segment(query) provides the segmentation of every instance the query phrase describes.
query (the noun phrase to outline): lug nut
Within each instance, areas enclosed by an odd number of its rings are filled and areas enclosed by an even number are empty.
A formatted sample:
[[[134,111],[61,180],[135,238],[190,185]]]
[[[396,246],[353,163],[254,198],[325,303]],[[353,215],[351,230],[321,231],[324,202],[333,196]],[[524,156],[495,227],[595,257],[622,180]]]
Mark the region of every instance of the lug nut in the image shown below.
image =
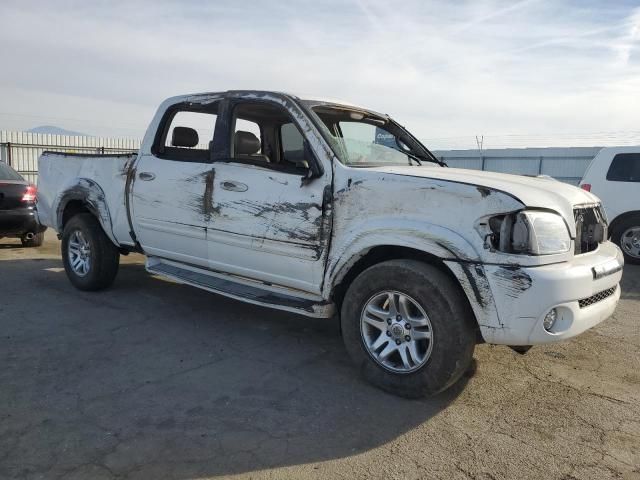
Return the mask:
[[[392,320],[393,319],[389,318],[388,317],[387,322],[390,326],[392,322]]]
[[[397,321],[401,321],[402,319],[401,315],[397,315],[396,318]]]
[[[411,327],[410,323],[406,323],[405,326],[406,329],[409,330],[411,329]]]
[[[411,340],[411,338],[408,334],[407,336],[406,334],[405,339],[407,342]]]
[[[401,343],[401,341],[400,340],[396,340],[396,345],[400,345]]]
[[[391,336],[391,332],[387,330],[386,333],[386,335],[390,337]]]

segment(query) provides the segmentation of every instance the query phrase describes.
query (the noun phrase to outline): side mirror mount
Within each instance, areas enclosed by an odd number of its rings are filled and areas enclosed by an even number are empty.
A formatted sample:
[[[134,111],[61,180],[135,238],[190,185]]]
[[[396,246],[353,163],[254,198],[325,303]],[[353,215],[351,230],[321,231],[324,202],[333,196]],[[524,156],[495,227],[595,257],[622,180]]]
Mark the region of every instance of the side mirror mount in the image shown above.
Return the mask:
[[[322,176],[323,172],[319,164],[315,159],[315,155],[308,142],[305,138],[303,145],[304,160],[296,163],[302,168],[306,168],[306,172],[302,180],[303,185],[308,183],[315,178]]]

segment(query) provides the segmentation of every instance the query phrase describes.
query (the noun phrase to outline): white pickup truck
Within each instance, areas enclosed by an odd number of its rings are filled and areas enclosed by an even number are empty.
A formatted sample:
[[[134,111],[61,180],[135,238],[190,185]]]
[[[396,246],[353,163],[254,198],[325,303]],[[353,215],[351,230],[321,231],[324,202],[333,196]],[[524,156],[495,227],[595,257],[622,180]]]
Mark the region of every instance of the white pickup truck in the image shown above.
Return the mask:
[[[38,215],[41,223],[59,232],[65,269],[71,283],[81,290],[98,290],[113,284],[121,254],[145,253],[147,271],[243,301],[315,317],[339,316],[345,345],[354,362],[368,380],[387,391],[410,397],[434,394],[453,384],[470,365],[475,345],[481,342],[521,347],[558,341],[577,335],[612,315],[619,298],[623,259],[620,249],[607,240],[607,221],[597,197],[581,189],[551,180],[444,167],[415,137],[388,116],[347,104],[303,99],[288,94],[259,91],[232,91],[174,97],[164,101],[153,118],[137,155],[80,155],[44,152],[39,161]]]

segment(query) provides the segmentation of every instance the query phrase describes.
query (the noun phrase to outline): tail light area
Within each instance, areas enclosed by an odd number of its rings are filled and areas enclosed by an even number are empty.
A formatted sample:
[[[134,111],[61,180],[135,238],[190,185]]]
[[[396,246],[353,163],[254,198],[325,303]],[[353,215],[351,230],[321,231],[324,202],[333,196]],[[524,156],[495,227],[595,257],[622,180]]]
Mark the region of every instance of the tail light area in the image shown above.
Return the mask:
[[[21,201],[27,203],[34,203],[36,202],[37,192],[37,187],[34,185],[30,185],[28,186],[27,186],[26,190],[22,197]]]
[[[589,192],[591,192],[591,184],[585,183],[586,184],[581,184],[580,187],[581,188],[586,191]]]

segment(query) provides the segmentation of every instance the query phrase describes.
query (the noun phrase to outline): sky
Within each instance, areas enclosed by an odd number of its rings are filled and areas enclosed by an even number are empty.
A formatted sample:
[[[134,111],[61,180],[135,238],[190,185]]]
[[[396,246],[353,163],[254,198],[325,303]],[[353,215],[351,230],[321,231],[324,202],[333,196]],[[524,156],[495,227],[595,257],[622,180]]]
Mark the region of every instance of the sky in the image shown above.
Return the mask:
[[[233,89],[285,90],[302,96],[338,98],[391,115],[431,148],[474,148],[481,137],[485,148],[537,146],[581,146],[640,144],[640,0],[630,1],[419,1],[224,1],[52,1],[3,0],[0,34],[0,130],[22,130],[41,125],[53,125],[98,136],[141,137],[160,102],[166,97],[187,93]]]

